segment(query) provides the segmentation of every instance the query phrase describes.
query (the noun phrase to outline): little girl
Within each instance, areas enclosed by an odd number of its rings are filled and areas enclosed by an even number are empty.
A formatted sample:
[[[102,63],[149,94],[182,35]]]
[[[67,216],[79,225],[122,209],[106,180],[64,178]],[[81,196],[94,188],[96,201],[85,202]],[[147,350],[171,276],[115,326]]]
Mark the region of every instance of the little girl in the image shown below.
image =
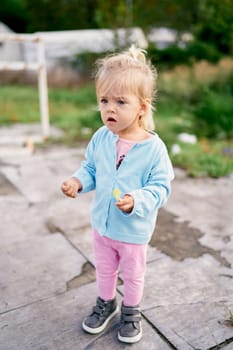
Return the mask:
[[[166,201],[170,193],[170,183],[174,176],[172,166],[164,143],[153,130],[152,103],[156,88],[156,69],[146,60],[145,52],[132,46],[127,52],[116,54],[97,61],[96,86],[96,93],[102,120],[104,125],[95,133],[90,141],[86,151],[86,159],[72,177],[64,182],[61,188],[64,194],[71,197],[76,197],[77,193],[81,193],[96,190],[91,212],[98,297],[91,313],[82,323],[83,330],[92,334],[97,334],[103,331],[111,319],[120,311],[116,301],[116,287],[119,268],[124,282],[124,294],[121,309],[121,319],[117,337],[121,342],[132,343],[139,341],[142,336],[140,305],[143,293],[147,246],[154,229],[158,210]]]

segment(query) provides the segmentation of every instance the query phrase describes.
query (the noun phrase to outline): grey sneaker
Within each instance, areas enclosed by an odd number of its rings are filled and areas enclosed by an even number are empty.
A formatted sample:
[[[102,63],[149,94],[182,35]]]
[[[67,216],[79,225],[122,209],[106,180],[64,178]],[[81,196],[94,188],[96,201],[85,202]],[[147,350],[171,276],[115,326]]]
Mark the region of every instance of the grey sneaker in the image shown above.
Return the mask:
[[[98,297],[96,301],[96,305],[93,308],[93,312],[87,317],[85,319],[82,324],[82,328],[87,332],[93,334],[97,334],[103,331],[106,327],[111,319],[118,313],[119,309],[117,305],[116,299],[114,299],[110,301],[105,301]]]
[[[118,334],[118,338],[121,342],[130,343],[134,343],[139,341],[142,337],[141,316],[139,307],[128,307],[122,306],[121,309],[121,320],[119,329]]]

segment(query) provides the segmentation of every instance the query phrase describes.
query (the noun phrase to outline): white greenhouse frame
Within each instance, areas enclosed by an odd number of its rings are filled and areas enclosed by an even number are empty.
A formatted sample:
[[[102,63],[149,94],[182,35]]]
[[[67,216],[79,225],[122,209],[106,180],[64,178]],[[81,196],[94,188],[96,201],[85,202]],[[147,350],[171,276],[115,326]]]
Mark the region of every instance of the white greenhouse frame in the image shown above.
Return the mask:
[[[27,63],[23,61],[14,61],[10,62],[6,61],[0,61],[0,71],[9,70],[15,71],[26,70],[32,70],[37,72],[38,78],[39,101],[40,109],[40,117],[41,121],[42,135],[44,139],[48,138],[50,135],[49,110],[48,105],[48,89],[46,67],[45,54],[44,45],[42,40],[40,36],[32,34],[0,34],[0,42],[9,42],[7,41],[24,42],[28,41],[30,42],[34,42],[38,45],[37,56],[37,62]]]

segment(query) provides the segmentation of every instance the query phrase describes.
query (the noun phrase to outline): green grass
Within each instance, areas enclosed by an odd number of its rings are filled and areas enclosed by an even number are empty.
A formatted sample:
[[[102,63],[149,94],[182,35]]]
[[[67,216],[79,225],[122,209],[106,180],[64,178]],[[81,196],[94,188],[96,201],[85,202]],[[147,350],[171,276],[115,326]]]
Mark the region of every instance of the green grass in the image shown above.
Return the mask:
[[[185,169],[188,175],[194,177],[199,177],[208,176],[216,178],[228,175],[233,172],[233,140],[209,140],[205,138],[198,138],[198,142],[194,144],[183,143],[177,140],[177,135],[183,132],[193,134],[193,117],[188,106],[183,102],[161,95],[155,114],[155,120],[156,130],[165,142],[168,147],[169,151],[171,151],[173,144],[178,144],[180,147],[180,153],[174,155],[170,152],[171,159],[173,164],[178,167]]]
[[[174,165],[185,169],[190,176],[204,176],[219,177],[227,175],[233,172],[233,139],[220,137],[210,139],[196,129],[196,122],[193,114],[202,96],[200,94],[196,102],[196,92],[201,83],[200,78],[205,80],[204,83],[208,85],[208,78],[213,82],[213,68],[206,77],[199,66],[198,70],[187,71],[180,68],[178,71],[167,72],[162,75],[158,83],[159,88],[154,116],[155,120],[156,130],[167,145],[170,152],[173,144],[179,144],[181,150],[179,154],[170,153]],[[70,145],[74,145],[84,140],[88,140],[96,129],[102,124],[97,108],[94,85],[90,84],[81,88],[69,89],[49,89],[49,100],[50,120],[51,124],[64,130],[65,134],[64,138],[58,141]],[[36,87],[24,86],[0,86],[0,125],[16,123],[38,123],[40,119],[38,91]],[[193,145],[178,141],[178,133],[196,133],[199,141]],[[226,97],[226,92],[216,91],[214,95],[215,101],[211,101],[213,107],[216,103],[216,92],[220,101]],[[229,92],[227,100],[230,104],[231,92]],[[229,71],[233,66],[228,61]],[[208,71],[208,66],[204,66],[204,72]],[[221,68],[221,80],[224,75]],[[211,114],[208,118],[211,124]],[[215,123],[218,119],[215,114]],[[226,77],[230,75],[225,73]],[[207,96],[211,98],[212,94]],[[209,107],[210,114],[212,113]]]
[[[65,131],[65,137],[62,141],[70,144],[84,138],[90,137],[91,133],[98,128],[101,124],[100,118],[97,109],[94,86],[92,84],[79,89],[49,89],[49,105],[50,121],[52,125],[61,128]],[[0,125],[9,125],[13,123],[31,123],[40,122],[40,115],[38,91],[36,87],[28,86],[0,86]],[[91,128],[90,133],[87,133],[87,128]]]
[[[191,133],[192,131],[192,115],[188,109],[188,106],[179,98],[173,96],[163,91],[158,93],[156,105],[156,110],[154,116],[156,130],[161,136],[168,146],[171,146],[176,140],[178,134],[185,131]]]
[[[194,177],[204,177],[208,176],[212,177],[217,178],[231,174],[233,171],[233,142],[229,143],[225,142],[213,142],[204,142],[203,146],[201,141],[195,145],[189,144],[179,143],[181,149],[181,153],[174,155],[171,154],[172,163],[177,165],[177,166],[186,170],[188,175]],[[208,144],[208,151],[206,148],[206,144]],[[231,150],[230,154],[226,151]]]
[[[28,123],[38,121],[40,117],[39,112],[39,102],[37,94],[36,89],[31,87],[17,86],[0,86],[0,124],[10,124],[16,122]]]

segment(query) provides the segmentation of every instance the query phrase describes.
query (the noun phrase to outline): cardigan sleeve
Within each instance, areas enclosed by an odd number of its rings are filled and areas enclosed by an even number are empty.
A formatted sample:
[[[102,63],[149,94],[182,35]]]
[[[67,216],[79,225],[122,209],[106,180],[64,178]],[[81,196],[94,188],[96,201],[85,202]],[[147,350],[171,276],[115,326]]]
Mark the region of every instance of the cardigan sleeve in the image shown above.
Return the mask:
[[[163,144],[157,156],[154,164],[148,177],[147,183],[143,187],[139,189],[134,190],[129,193],[133,196],[134,200],[134,207],[132,211],[129,215],[137,215],[145,218],[148,215],[156,209],[158,209],[164,205],[170,195],[171,191],[171,181],[173,180],[174,176],[173,168],[165,146]]]
[[[82,185],[82,188],[81,192],[88,192],[94,190],[96,186],[96,179],[95,181],[96,170],[94,158],[95,143],[94,136],[89,143],[86,150],[85,155],[85,159],[81,164],[80,168],[76,170],[74,174],[72,176],[78,178]]]

